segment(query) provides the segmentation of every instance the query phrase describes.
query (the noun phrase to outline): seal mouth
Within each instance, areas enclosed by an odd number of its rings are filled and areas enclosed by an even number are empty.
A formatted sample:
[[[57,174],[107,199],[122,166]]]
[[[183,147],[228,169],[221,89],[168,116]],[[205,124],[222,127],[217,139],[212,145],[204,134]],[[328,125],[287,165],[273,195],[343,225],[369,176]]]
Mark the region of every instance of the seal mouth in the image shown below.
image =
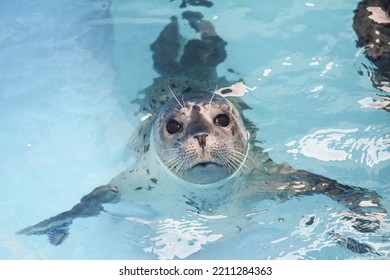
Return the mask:
[[[200,168],[217,167],[221,167],[221,165],[215,162],[210,161],[206,161],[204,162],[200,162],[196,164],[192,167],[191,168],[191,169],[196,168]]]

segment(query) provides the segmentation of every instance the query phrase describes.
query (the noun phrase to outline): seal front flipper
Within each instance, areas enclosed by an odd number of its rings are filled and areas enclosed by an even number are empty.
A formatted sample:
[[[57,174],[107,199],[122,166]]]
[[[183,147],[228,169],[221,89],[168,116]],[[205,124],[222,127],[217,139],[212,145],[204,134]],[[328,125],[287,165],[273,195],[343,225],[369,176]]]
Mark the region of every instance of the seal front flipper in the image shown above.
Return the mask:
[[[380,202],[381,198],[376,192],[366,189],[358,187],[353,187],[341,184],[334,180],[318,175],[302,170],[298,170],[290,175],[289,174],[288,187],[290,194],[297,195],[302,195],[325,194],[346,207],[353,212],[344,219],[351,221],[355,229],[361,232],[373,232],[379,229],[381,220],[386,216],[387,212],[382,206]]]
[[[337,241],[337,243],[346,248],[356,253],[363,254],[368,253],[372,253],[381,256],[381,254],[379,253],[369,245],[362,243],[350,237],[344,236],[333,231],[330,233]]]
[[[18,234],[33,235],[41,235],[46,234],[49,238],[50,243],[54,245],[59,245],[69,236],[69,227],[75,218],[82,218],[96,216],[104,209],[102,205],[106,203],[116,203],[119,199],[119,194],[117,189],[109,185],[105,185],[96,188],[89,194],[83,197],[78,204],[77,204],[71,209],[41,222],[33,226],[28,227],[16,233]]]
[[[387,111],[390,111],[389,104],[385,102],[389,99],[388,91],[389,93],[390,73],[390,0],[364,0],[359,2],[357,8],[354,12],[353,23],[353,28],[358,38],[356,47],[363,48],[366,58],[372,62],[376,67],[369,67],[369,76],[372,81],[374,87],[380,90],[384,93],[385,97],[383,103],[385,104],[378,103],[379,106]]]

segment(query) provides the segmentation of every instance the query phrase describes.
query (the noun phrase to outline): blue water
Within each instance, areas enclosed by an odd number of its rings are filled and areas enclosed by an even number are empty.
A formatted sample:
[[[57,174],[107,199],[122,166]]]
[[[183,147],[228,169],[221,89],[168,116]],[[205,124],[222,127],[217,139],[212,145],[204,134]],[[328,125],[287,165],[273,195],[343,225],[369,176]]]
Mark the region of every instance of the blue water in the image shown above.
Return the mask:
[[[260,201],[254,209],[250,224],[240,232],[227,233],[222,225],[211,218],[188,214],[179,219],[172,217],[151,222],[126,220],[109,213],[127,213],[135,208],[130,205],[112,205],[98,217],[77,220],[72,224],[69,238],[60,246],[52,246],[45,237],[15,235],[16,231],[70,208],[95,187],[107,182],[134,162],[128,140],[139,122],[139,116],[133,115],[138,107],[130,102],[140,90],[150,85],[155,77],[149,47],[172,15],[181,15],[180,1],[142,0],[86,1],[75,0],[31,1],[2,1],[0,12],[0,259],[171,259],[178,258],[201,259],[364,259],[390,258],[389,219],[384,220],[379,232],[371,234],[358,233],[338,217],[345,208],[324,196],[300,197],[286,202]],[[337,180],[345,184],[364,187],[380,193],[385,208],[390,212],[390,113],[367,106],[367,100],[377,100],[379,92],[373,88],[368,73],[358,74],[369,63],[355,45],[356,37],[352,29],[352,16],[358,2],[349,0],[235,1],[215,1],[213,8],[193,7],[214,23],[218,32],[227,42],[228,59],[218,67],[219,73],[233,79],[242,76],[248,86],[258,88],[243,98],[254,108],[245,114],[260,128],[258,139],[276,162],[288,162],[296,168],[305,169]],[[357,254],[337,244],[329,234],[332,229],[371,246],[381,254]],[[196,36],[187,25],[181,29],[186,36]],[[226,217],[225,224],[234,223],[234,217]],[[316,217],[311,225],[305,225],[312,217]],[[240,74],[227,73],[229,68]]]

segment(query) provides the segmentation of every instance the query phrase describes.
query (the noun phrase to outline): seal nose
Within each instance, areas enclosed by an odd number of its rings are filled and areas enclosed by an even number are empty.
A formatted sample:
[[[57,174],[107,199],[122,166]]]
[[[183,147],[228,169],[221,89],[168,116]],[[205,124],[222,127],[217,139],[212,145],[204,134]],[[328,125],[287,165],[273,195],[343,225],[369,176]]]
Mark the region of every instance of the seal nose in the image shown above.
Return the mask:
[[[206,137],[208,137],[208,134],[200,134],[196,135],[193,137],[197,139],[200,146],[203,149],[203,151],[206,145]]]

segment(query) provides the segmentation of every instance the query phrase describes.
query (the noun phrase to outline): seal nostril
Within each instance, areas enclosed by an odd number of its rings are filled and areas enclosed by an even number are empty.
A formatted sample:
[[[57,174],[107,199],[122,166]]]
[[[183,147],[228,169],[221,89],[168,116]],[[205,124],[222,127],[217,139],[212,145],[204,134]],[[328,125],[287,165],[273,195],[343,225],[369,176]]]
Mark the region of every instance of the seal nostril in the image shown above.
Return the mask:
[[[197,139],[199,144],[202,148],[203,149],[205,148],[206,144],[206,137],[209,135],[207,134],[198,134],[200,135],[196,135],[193,137]]]

